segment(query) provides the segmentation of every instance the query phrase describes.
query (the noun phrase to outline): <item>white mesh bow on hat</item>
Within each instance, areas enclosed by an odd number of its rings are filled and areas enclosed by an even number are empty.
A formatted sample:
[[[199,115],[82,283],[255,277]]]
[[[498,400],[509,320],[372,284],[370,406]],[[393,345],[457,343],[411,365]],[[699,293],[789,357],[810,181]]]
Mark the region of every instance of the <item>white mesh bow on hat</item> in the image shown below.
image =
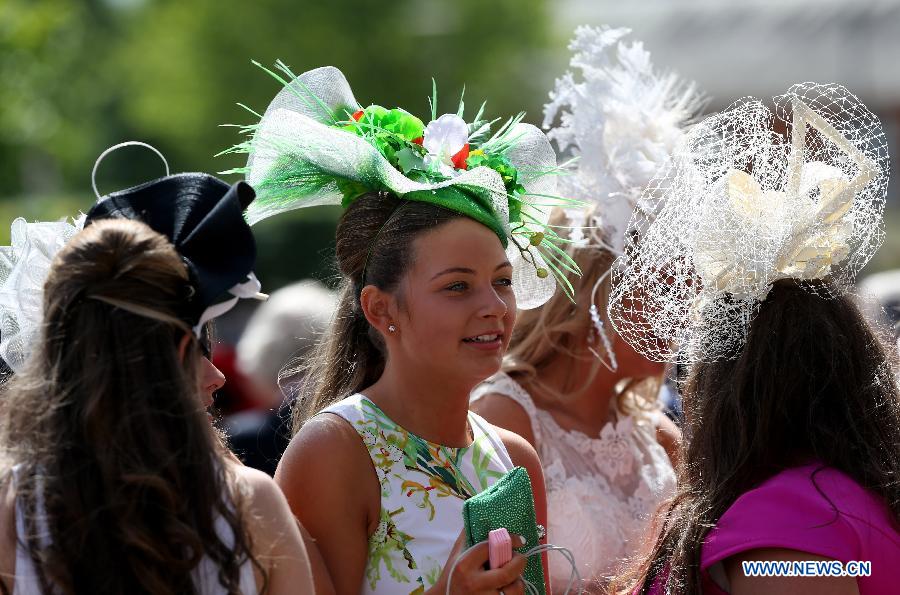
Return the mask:
[[[671,166],[645,190],[628,230],[625,254],[615,263],[608,316],[619,334],[637,350],[654,361],[714,361],[738,356],[753,317],[773,282],[786,278],[830,281],[808,289],[812,292],[847,291],[884,238],[882,218],[887,184],[888,160],[886,140],[878,119],[844,86],[803,83],[792,86],[786,94],[775,98],[775,115],[757,99],[746,98],[695,126],[675,154]],[[779,128],[788,128],[788,137],[778,133]]]

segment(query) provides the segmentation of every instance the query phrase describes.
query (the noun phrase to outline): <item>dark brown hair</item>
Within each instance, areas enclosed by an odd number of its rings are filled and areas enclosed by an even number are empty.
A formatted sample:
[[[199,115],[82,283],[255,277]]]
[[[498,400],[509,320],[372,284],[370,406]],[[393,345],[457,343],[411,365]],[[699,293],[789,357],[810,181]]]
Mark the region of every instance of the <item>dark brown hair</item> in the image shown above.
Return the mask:
[[[684,386],[685,438],[678,477],[679,488],[662,523],[662,530],[651,555],[631,576],[631,585],[643,584],[642,593],[648,592],[656,576],[668,574],[670,593],[701,593],[700,554],[705,535],[740,495],[782,470],[812,460],[841,471],[881,498],[900,524],[900,400],[895,377],[896,355],[869,325],[850,296],[826,297],[838,293],[825,282],[783,280],[775,282],[751,324],[747,341],[736,360],[694,364]]]
[[[238,488],[223,462],[219,442],[197,396],[196,362],[201,350],[193,340],[182,362],[176,347],[190,327],[181,320],[184,301],[190,290],[185,266],[170,242],[140,222],[125,220],[98,221],[74,237],[56,256],[44,289],[44,324],[41,338],[26,370],[6,383],[0,403],[0,443],[6,463],[17,465],[15,489],[18,501],[24,505],[27,533],[18,537],[33,559],[43,593],[194,594],[192,572],[205,555],[219,568],[218,578],[230,594],[239,594],[240,566],[252,556]],[[216,518],[223,518],[235,536],[231,544],[215,531]],[[40,506],[45,510],[49,541],[39,539]],[[145,316],[122,309],[127,305]]]
[[[294,409],[293,428],[295,434],[308,418],[335,401],[359,391],[374,383],[383,372],[386,356],[381,335],[368,324],[360,305],[360,295],[364,285],[373,285],[384,291],[394,291],[414,258],[413,241],[421,235],[464,215],[427,203],[408,201],[387,193],[370,193],[357,198],[340,218],[336,232],[336,259],[341,278],[338,301],[333,321],[309,362],[299,362],[282,371],[279,381],[303,375]]]

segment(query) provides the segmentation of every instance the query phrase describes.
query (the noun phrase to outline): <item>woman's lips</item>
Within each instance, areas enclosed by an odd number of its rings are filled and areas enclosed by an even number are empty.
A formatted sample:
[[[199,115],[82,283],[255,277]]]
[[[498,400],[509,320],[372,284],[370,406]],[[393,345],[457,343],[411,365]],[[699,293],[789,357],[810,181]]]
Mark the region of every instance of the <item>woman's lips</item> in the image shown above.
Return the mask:
[[[499,331],[495,331],[464,338],[462,342],[466,345],[482,351],[494,351],[502,348],[504,335]]]

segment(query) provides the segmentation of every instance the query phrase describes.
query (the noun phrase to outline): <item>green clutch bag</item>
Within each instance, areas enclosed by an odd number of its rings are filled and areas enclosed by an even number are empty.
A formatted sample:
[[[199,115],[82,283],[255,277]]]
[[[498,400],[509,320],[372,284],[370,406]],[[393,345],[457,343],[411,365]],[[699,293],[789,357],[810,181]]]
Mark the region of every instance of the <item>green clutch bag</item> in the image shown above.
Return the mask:
[[[524,554],[529,549],[538,545],[539,536],[531,481],[525,467],[515,467],[488,489],[466,500],[463,505],[463,517],[466,535],[467,547],[486,540],[490,531],[499,528],[506,528],[510,534],[517,534],[527,539],[527,544],[515,551]],[[546,595],[544,575],[540,555],[529,556],[523,578],[535,586],[539,595]]]

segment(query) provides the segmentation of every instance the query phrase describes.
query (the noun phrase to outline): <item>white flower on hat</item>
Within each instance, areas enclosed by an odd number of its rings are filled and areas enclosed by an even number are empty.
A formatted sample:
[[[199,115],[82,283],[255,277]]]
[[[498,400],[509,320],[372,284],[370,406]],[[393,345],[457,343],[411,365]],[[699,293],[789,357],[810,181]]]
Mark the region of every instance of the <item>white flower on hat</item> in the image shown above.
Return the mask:
[[[458,156],[463,152],[467,153],[468,127],[463,118],[455,114],[445,114],[427,124],[423,136],[423,146],[428,152],[424,159],[426,165],[430,167],[436,166],[440,173],[450,178],[458,176]]]

